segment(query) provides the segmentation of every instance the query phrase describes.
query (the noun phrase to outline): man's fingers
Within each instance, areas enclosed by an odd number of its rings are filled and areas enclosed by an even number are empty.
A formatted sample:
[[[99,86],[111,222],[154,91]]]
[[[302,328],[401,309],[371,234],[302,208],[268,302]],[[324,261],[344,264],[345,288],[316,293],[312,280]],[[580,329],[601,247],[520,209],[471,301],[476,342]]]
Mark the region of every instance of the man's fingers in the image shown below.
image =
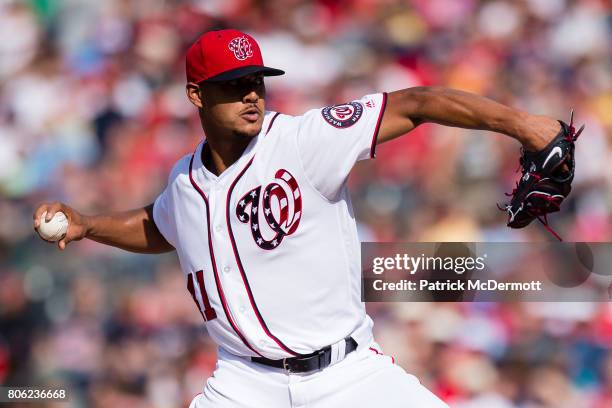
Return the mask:
[[[58,202],[51,203],[44,203],[40,205],[36,209],[33,214],[33,220],[34,228],[39,235],[41,239],[49,243],[57,244],[60,249],[64,249],[66,246],[72,239],[66,239],[67,237],[61,239],[65,241],[60,245],[59,241],[50,241],[44,238],[40,234],[39,229],[41,225],[41,219],[44,215],[45,222],[51,221],[54,216],[57,212],[62,211],[66,212],[62,203]]]
[[[57,212],[62,210],[62,204],[58,202],[55,202],[48,206],[47,212],[45,218],[46,222],[49,222]]]
[[[67,231],[64,235],[58,242],[58,246],[60,250],[64,250],[68,244],[76,239],[77,241],[79,238],[78,234],[74,232],[74,229],[71,234],[71,226],[69,226]]]
[[[83,238],[83,226],[76,222],[71,218],[72,212],[71,208],[66,206],[60,202],[55,202],[53,203],[44,203],[38,206],[33,215],[34,223],[34,227],[40,238],[47,242],[57,245],[58,249],[63,250],[66,248],[69,243],[75,240],[79,240]],[[58,241],[50,241],[41,236],[40,231],[41,219],[44,215],[45,222],[48,222],[60,211],[64,213],[69,220],[68,223],[67,230],[64,235]]]
[[[53,203],[44,203],[39,206],[34,213],[33,217],[35,228],[38,228],[40,225],[40,220],[43,215],[45,215],[45,221],[48,222],[52,219],[56,212],[60,211],[62,208],[62,204],[58,202]]]
[[[68,227],[68,230],[64,236],[60,241],[60,242],[63,241],[65,245],[75,240],[76,239],[78,239],[78,235],[74,232],[74,230],[71,231],[72,226],[70,224]]]
[[[49,206],[49,204],[45,203],[38,206],[33,215],[34,226],[36,229],[39,228],[40,224],[40,219],[42,216],[47,210]]]

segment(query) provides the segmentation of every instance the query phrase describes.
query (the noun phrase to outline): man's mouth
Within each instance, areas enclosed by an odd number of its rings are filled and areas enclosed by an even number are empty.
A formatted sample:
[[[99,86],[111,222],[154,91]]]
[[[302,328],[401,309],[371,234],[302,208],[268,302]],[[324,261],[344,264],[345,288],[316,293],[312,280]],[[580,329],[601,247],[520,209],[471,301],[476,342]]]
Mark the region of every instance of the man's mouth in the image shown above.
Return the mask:
[[[241,116],[250,122],[255,122],[259,119],[260,115],[260,113],[258,109],[254,108],[249,108],[241,113]]]

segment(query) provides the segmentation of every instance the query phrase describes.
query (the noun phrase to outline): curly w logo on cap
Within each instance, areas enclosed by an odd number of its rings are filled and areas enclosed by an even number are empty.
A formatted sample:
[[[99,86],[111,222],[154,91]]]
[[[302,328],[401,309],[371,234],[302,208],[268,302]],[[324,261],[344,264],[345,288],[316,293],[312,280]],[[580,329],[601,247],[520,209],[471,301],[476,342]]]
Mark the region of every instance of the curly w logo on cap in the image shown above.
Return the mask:
[[[253,56],[253,53],[250,42],[246,36],[237,37],[232,40],[229,44],[229,48],[234,54],[237,59],[241,61]]]

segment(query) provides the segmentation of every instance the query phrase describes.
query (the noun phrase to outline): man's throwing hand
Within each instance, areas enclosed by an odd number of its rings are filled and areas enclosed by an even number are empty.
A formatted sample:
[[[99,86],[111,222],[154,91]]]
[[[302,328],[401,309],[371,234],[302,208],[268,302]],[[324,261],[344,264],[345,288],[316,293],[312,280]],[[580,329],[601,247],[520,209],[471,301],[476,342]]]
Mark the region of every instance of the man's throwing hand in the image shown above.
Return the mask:
[[[61,212],[66,216],[68,223],[68,227],[66,233],[63,238],[57,241],[58,248],[63,251],[69,242],[83,239],[87,235],[88,229],[86,218],[71,208],[62,203],[56,202],[52,203],[44,203],[38,206],[33,215],[33,220],[34,228],[42,239],[50,243],[55,243],[44,238],[39,229],[41,225],[41,219],[44,214],[46,223],[47,222],[51,221],[57,212]]]

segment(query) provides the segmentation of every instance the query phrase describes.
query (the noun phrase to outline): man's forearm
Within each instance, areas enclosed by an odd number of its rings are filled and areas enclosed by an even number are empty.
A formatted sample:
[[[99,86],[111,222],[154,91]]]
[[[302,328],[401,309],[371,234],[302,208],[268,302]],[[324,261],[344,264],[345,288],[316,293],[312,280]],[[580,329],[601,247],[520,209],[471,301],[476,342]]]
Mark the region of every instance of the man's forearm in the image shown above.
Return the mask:
[[[396,92],[389,95],[390,100],[395,99],[393,106],[400,110],[399,114],[408,117],[416,126],[421,123],[430,122],[449,126],[498,132],[512,137],[518,140],[529,150],[538,150],[544,147],[554,134],[558,134],[561,125],[554,119],[544,116],[533,115],[504,105],[482,96],[448,88],[438,87],[415,87]]]
[[[84,216],[84,222],[87,231],[85,237],[100,243],[117,247],[128,251],[144,253],[160,253],[170,251],[174,249],[163,237],[157,228],[153,220],[152,211],[152,204],[150,206],[140,209],[106,215],[90,216]]]
[[[59,249],[64,250],[68,243],[86,238],[108,245],[114,246],[129,251],[143,253],[160,253],[174,250],[171,244],[167,242],[154,223],[152,213],[153,205],[134,210],[112,214],[93,216],[84,216],[63,202],[41,203],[33,213],[33,221],[34,227],[38,232],[44,215],[48,223],[58,211],[64,213],[68,221],[68,227],[66,233],[57,243]]]

